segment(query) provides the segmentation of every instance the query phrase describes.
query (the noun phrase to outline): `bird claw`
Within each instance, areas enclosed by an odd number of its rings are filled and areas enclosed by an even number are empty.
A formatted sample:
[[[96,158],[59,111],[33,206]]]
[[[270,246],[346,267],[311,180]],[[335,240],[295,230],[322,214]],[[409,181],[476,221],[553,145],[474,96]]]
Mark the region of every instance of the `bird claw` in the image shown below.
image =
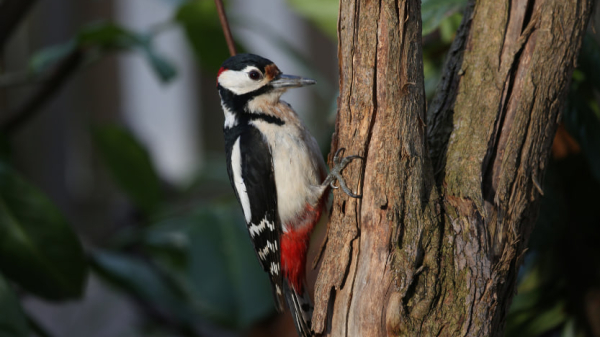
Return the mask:
[[[339,156],[344,150],[345,152],[345,148],[339,148],[335,153],[333,159],[334,164],[337,165],[340,163]]]
[[[341,175],[342,170],[354,159],[359,159],[363,160],[364,158],[357,155],[353,155],[344,157],[340,160],[340,155],[346,148],[341,148],[336,151],[333,158],[334,166],[326,180],[326,181],[332,188],[336,189],[341,188],[348,195],[354,198],[360,198],[363,196],[353,193],[347,186],[345,181]],[[339,187],[334,185],[336,179],[339,183]]]

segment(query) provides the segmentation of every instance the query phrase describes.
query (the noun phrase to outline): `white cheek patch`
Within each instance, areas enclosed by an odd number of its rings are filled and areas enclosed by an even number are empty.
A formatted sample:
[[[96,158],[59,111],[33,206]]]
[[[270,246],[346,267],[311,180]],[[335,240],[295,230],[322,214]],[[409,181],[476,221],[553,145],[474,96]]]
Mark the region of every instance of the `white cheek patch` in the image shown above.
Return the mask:
[[[264,76],[261,80],[257,81],[250,79],[248,73],[253,70],[259,71],[256,67],[248,66],[240,71],[230,70],[226,70],[221,73],[218,78],[218,81],[221,86],[229,90],[237,95],[242,95],[256,90],[267,84],[268,80]]]

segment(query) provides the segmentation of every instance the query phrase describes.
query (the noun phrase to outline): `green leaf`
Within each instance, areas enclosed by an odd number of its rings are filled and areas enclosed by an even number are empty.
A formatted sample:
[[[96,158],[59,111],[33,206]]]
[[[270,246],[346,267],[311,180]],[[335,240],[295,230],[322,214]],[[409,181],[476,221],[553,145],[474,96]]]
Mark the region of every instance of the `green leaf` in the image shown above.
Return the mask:
[[[444,43],[451,44],[458,29],[461,23],[462,19],[462,13],[454,12],[454,13],[442,20],[439,24],[440,38]]]
[[[87,266],[81,243],[61,213],[45,196],[6,166],[0,163],[0,270],[9,278],[27,290],[46,299],[55,300],[79,297],[82,293],[86,278]]]
[[[466,0],[423,0],[421,5],[422,23],[422,34],[425,35],[430,33],[436,29],[444,19],[449,17],[463,8],[466,3]]]
[[[77,45],[81,47],[95,47],[109,50],[112,49],[124,49],[136,47],[141,43],[142,39],[141,35],[134,33],[112,23],[97,22],[88,25],[81,29],[76,38]]]
[[[339,6],[339,0],[288,0],[288,4],[301,15],[315,24],[320,29],[332,39],[337,39],[337,22]]]
[[[175,20],[181,24],[200,64],[205,69],[216,73],[223,61],[229,57],[228,47],[219,21],[214,1],[200,0],[189,0],[179,7],[175,16]]]
[[[564,303],[558,299],[552,298],[556,301],[546,303],[548,296],[553,294],[549,294],[543,287],[543,282],[547,282],[540,273],[538,268],[533,268],[519,285],[519,293],[514,299],[511,305],[509,314],[507,318],[506,336],[529,336],[533,337],[542,335],[564,323],[567,317],[564,308]]]
[[[215,205],[197,210],[191,215],[166,219],[149,228],[144,240],[148,249],[156,258],[157,263],[165,268],[169,275],[178,275],[178,279],[183,282],[193,295],[194,300],[203,304],[194,306],[202,315],[222,324],[242,330],[273,312],[274,306],[267,275],[261,269],[244,226],[243,219],[237,216],[240,212],[231,212],[238,205],[231,203],[227,205]]]
[[[102,53],[121,51],[136,51],[141,53],[162,82],[167,82],[173,79],[176,75],[176,71],[173,65],[156,51],[152,44],[153,35],[150,33],[137,33],[126,29],[113,23],[101,22],[96,22],[88,25],[82,28],[74,39],[66,43],[50,47],[42,50],[34,55],[30,61],[30,67],[33,72],[38,73],[42,72],[74,50],[78,48],[82,48],[86,50],[91,50],[95,49]]]
[[[15,294],[4,277],[0,273],[0,337],[26,337],[30,336],[26,319],[19,302]]]
[[[560,301],[556,306],[544,312],[540,313],[530,321],[528,323],[528,329],[530,336],[539,336],[559,326],[564,323],[566,319],[566,314],[563,302],[562,304]]]
[[[114,125],[103,125],[105,126],[96,127],[93,131],[94,142],[113,178],[118,185],[130,198],[137,206],[147,214],[153,213],[156,209],[161,199],[159,180],[149,154],[137,139],[127,130],[121,127]]]
[[[110,283],[126,292],[151,304],[166,315],[178,317],[181,322],[192,322],[193,315],[186,303],[188,297],[184,289],[178,288],[174,283],[169,283],[167,278],[145,261],[141,259],[128,256],[123,254],[113,253],[106,251],[98,251],[92,254],[92,266],[97,273]]]
[[[106,51],[129,50],[136,50],[142,53],[148,63],[160,79],[164,82],[168,82],[176,76],[176,71],[173,65],[156,51],[152,44],[153,34],[137,33],[111,23],[96,23],[86,26],[78,35],[77,39],[79,47],[89,47],[91,46],[100,48]]]
[[[166,59],[158,54],[157,53],[152,46],[150,39],[142,45],[142,49],[145,57],[147,61],[151,66],[154,71],[163,82],[168,82],[176,77],[177,72],[174,66]]]
[[[29,70],[35,74],[41,74],[57,62],[65,57],[77,48],[77,44],[73,41],[69,41],[69,42],[48,47],[37,52],[30,58],[29,63]]]

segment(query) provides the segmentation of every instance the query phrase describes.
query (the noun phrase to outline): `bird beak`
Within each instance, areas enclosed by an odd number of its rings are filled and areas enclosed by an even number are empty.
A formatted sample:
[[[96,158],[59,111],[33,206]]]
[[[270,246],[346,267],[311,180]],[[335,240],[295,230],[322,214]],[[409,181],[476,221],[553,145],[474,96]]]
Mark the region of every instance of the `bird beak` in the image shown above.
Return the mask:
[[[298,76],[281,74],[269,83],[275,88],[281,88],[300,87],[308,85],[316,84],[315,80]]]

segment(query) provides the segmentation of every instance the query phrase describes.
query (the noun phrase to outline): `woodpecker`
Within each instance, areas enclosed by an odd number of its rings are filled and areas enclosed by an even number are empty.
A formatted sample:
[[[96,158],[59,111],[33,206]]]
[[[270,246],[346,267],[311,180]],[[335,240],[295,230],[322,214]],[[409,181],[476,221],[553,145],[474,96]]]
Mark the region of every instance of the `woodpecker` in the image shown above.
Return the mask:
[[[345,192],[353,197],[360,197],[348,189],[340,173],[348,163],[360,156],[349,156],[339,160],[340,148],[334,158],[335,166],[328,176],[325,164],[317,143],[289,104],[279,99],[287,89],[315,84],[314,80],[302,77],[282,74],[276,65],[268,59],[252,54],[239,54],[226,60],[217,74],[217,86],[225,119],[224,124],[224,134],[229,178],[237,198],[242,208],[249,234],[262,267],[269,275],[277,310],[281,312],[285,301],[291,312],[299,335],[303,337],[312,336],[311,323],[313,306],[305,284],[305,266],[311,231],[328,205],[329,187],[338,188],[334,184],[336,179]]]

